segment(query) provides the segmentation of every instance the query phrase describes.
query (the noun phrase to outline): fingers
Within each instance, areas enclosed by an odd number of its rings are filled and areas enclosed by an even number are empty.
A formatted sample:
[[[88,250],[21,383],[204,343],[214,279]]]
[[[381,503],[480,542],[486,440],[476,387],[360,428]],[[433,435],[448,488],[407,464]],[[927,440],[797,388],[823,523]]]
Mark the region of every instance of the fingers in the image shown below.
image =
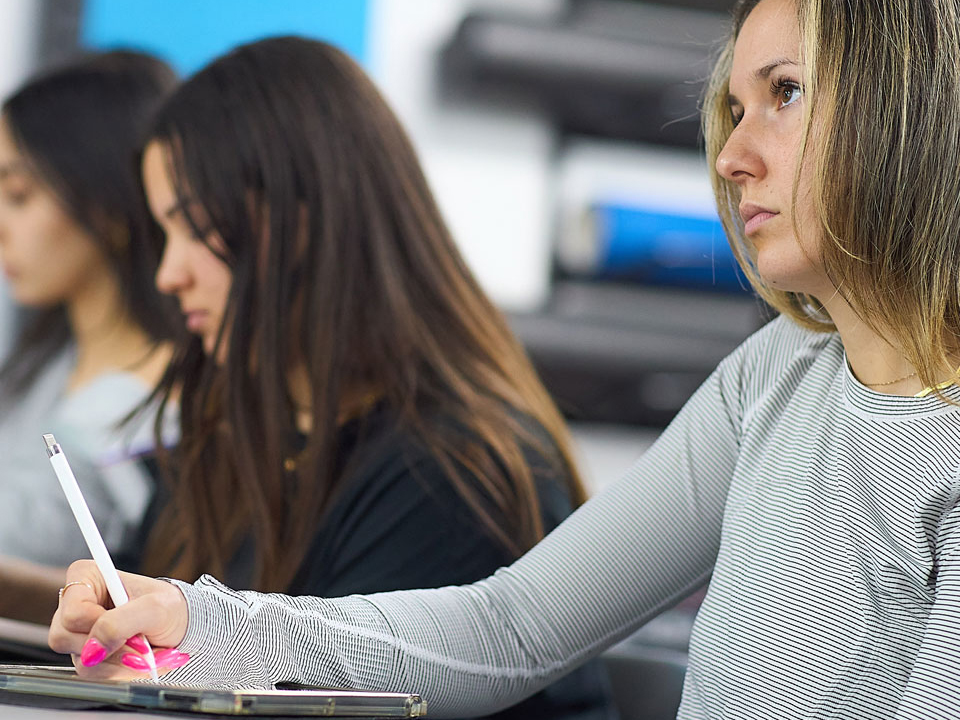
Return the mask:
[[[112,608],[104,582],[94,563],[89,560],[72,564],[67,573],[67,584],[61,595],[60,605],[53,619],[49,634],[49,644],[55,651],[72,654],[79,673],[89,677],[116,677],[129,676],[131,670],[139,671],[146,662],[143,657],[151,645],[158,649],[157,654],[180,643],[185,635],[187,624],[187,604],[179,588],[170,583],[127,573],[119,573],[130,600],[119,608]],[[159,655],[157,662],[167,670],[183,665],[189,658],[176,650]]]
[[[81,652],[90,630],[94,624],[105,611],[106,597],[106,589],[93,561],[79,561],[72,564],[67,570],[66,583],[60,593],[59,606],[52,620],[48,636],[48,642],[51,648],[57,652],[77,654]]]
[[[173,648],[165,648],[155,652],[154,656],[158,672],[167,671],[181,667],[189,661],[190,656]],[[120,659],[121,664],[128,668],[141,673],[149,672],[149,664],[142,654],[131,653],[124,653]]]
[[[152,646],[173,647],[180,643],[186,631],[187,617],[186,602],[178,588],[171,584],[146,578],[151,584],[148,592],[142,592],[121,607],[102,613],[89,629],[89,637],[97,639],[111,654],[126,644],[132,636],[143,635]]]

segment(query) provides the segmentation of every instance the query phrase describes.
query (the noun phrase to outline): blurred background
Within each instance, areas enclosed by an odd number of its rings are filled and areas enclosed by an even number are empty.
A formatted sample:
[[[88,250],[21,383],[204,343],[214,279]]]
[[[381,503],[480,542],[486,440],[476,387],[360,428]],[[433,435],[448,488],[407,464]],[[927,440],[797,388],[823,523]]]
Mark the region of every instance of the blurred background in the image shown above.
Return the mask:
[[[739,275],[715,213],[699,132],[698,103],[734,0],[351,0],[5,0],[0,5],[0,93],[7,95],[31,72],[80,48],[134,47],[158,54],[186,75],[234,45],[268,35],[295,33],[326,39],[345,49],[370,72],[409,130],[455,238],[484,287],[505,311],[572,426],[588,481],[594,490],[616,479],[645,448],[722,357],[765,321],[767,315]],[[682,666],[690,613],[646,632],[645,647],[660,647],[667,655],[655,657],[647,672],[654,680],[639,690],[628,681],[619,691],[640,693],[628,703],[656,718],[656,702],[670,708]],[[0,354],[16,321],[0,296]],[[630,668],[650,656],[627,653]]]

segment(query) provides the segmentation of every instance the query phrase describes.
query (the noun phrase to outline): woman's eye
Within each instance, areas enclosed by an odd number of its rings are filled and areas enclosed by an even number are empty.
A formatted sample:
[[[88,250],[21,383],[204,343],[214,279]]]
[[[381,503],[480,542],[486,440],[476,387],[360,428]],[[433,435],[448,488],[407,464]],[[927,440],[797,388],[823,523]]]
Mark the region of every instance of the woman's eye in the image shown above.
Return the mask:
[[[774,88],[779,104],[780,108],[786,107],[792,104],[802,97],[803,91],[799,84],[788,81],[779,81]]]
[[[29,200],[30,194],[30,188],[17,183],[9,185],[3,188],[2,195],[5,202],[11,206],[19,206],[23,205]]]

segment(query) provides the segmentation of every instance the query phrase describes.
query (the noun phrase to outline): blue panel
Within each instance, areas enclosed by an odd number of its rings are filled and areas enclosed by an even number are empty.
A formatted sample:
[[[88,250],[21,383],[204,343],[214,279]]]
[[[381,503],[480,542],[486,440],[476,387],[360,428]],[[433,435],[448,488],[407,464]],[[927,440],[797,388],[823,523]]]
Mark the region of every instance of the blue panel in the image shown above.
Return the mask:
[[[81,27],[81,40],[85,46],[100,49],[119,47],[135,48],[154,53],[168,61],[182,74],[189,74],[234,46],[271,35],[294,34],[322,39],[337,45],[362,64],[365,60],[369,0],[85,0]]]
[[[592,208],[597,252],[597,274],[601,277],[638,280],[642,282],[721,290],[741,290],[747,286],[730,247],[719,219],[692,217],[634,207],[598,204]]]

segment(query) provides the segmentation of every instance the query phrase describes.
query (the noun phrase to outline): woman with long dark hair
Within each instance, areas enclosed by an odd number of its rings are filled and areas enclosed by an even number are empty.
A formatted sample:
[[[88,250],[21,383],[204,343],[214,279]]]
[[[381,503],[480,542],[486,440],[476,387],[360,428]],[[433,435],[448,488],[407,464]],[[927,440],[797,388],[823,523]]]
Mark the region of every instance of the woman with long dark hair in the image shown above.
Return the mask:
[[[352,60],[326,43],[282,37],[245,46],[216,61],[183,84],[159,111],[143,157],[143,177],[151,209],[167,237],[156,285],[179,300],[190,337],[178,344],[158,391],[163,406],[176,399],[181,409],[181,443],[164,464],[172,483],[144,554],[144,569],[191,580],[209,571],[247,588],[327,596],[444,585],[477,580],[514,560],[585,499],[564,423],[502,316],[479,288],[449,236],[406,135],[370,80]],[[516,718],[612,717],[600,668],[590,665],[562,687],[549,688],[518,708]]]
[[[129,458],[153,445],[148,423],[121,431],[116,426],[152,391],[169,359],[169,343],[176,331],[175,308],[151,285],[163,238],[150,215],[138,181],[137,158],[148,119],[175,82],[173,71],[162,61],[140,53],[118,51],[84,56],[33,78],[4,102],[0,115],[0,265],[23,315],[15,345],[0,370],[0,555],[63,567],[84,554],[82,538],[49,466],[37,452],[40,433],[53,431],[68,448],[109,549],[121,552],[139,524],[153,489],[147,473]]]

